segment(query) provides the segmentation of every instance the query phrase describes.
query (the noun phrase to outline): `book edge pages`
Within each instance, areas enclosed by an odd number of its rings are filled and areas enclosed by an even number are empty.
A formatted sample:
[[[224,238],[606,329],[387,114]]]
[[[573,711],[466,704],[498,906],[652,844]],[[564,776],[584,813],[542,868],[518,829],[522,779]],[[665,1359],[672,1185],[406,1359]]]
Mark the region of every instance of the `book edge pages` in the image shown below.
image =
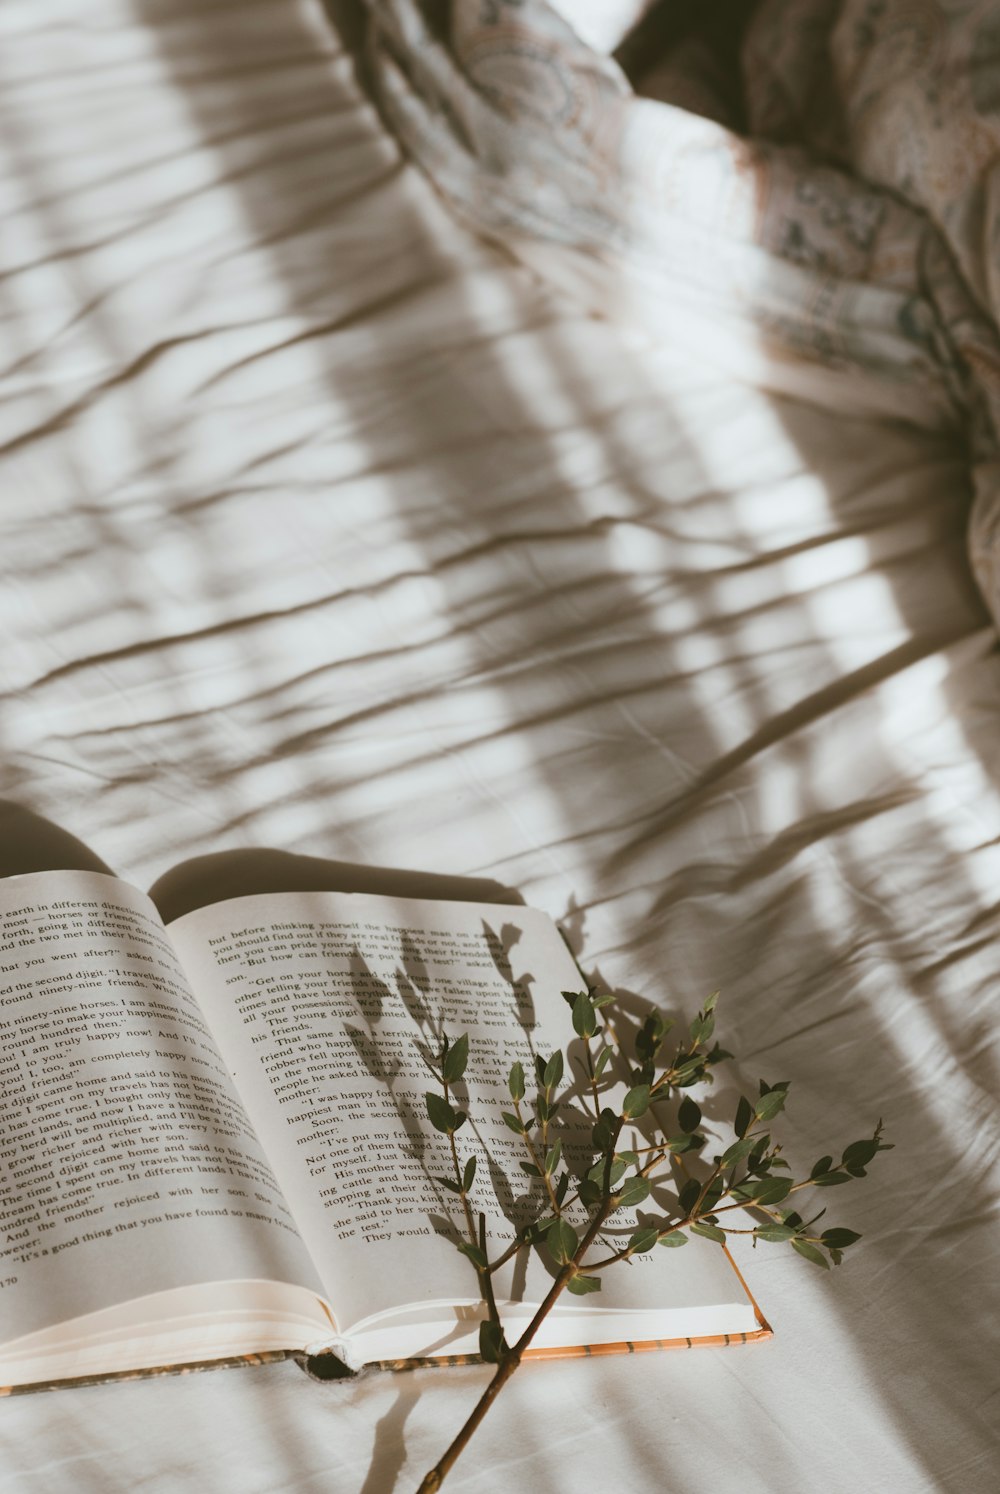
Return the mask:
[[[301,1359],[301,1350],[289,1348],[165,1365],[104,1372],[99,1374],[63,1378],[9,1386],[0,1386],[0,1398],[57,1390],[79,1388],[172,1375],[182,1375],[227,1368],[240,1368],[281,1362],[291,1359]]]
[[[767,1341],[774,1337],[774,1331],[762,1312],[727,1246],[723,1245],[723,1252],[751,1306],[758,1325],[756,1330],[731,1334],[718,1334],[666,1339],[626,1340],[605,1344],[526,1349],[523,1360],[537,1362],[561,1359],[650,1352],[701,1347],[726,1347]],[[420,1357],[373,1361],[364,1368],[400,1372],[417,1368],[432,1368],[479,1364],[484,1362],[478,1354],[466,1353],[448,1356]]]
[[[309,1355],[292,1348],[219,1358],[45,1381],[15,1386],[0,1386],[0,1398],[63,1389],[81,1388],[111,1383],[203,1372],[216,1369],[248,1367],[295,1360],[311,1379],[323,1381],[339,1377],[316,1371],[317,1362],[334,1358],[347,1376],[353,1373],[333,1351]],[[774,1334],[727,1247],[722,1248],[754,1312],[758,1328],[749,1332],[664,1339],[626,1340],[606,1344],[527,1349],[523,1357],[527,1362],[650,1352],[703,1347],[730,1347],[770,1340]],[[364,1370],[381,1370],[394,1373],[423,1368],[442,1368],[482,1364],[481,1355],[464,1354],[377,1360],[363,1365]]]

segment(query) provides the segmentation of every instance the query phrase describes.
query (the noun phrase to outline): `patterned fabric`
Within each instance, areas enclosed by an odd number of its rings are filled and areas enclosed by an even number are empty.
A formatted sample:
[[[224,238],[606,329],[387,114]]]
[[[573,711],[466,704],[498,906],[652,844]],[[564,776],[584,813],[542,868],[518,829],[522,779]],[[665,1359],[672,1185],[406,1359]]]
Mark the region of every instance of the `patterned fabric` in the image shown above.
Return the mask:
[[[1000,323],[1000,13],[994,0],[806,0],[762,0],[747,38],[745,75],[751,129],[774,139],[796,138],[814,150],[831,152],[867,179],[895,192],[926,214],[946,244],[924,269],[927,292],[941,302],[952,297],[955,277],[948,255],[960,271],[961,280],[992,329]],[[982,324],[963,311],[949,321],[952,344],[971,376],[986,417],[973,448],[976,498],[969,526],[972,564],[995,618],[1000,618],[1000,483],[991,438],[1000,426],[1000,361],[994,339],[982,334]]]
[[[744,70],[749,137],[666,99],[639,97],[613,60],[582,40],[567,19],[573,6],[529,0],[371,0],[371,67],[381,106],[392,126],[459,215],[605,314],[619,315],[697,347],[700,354],[764,385],[826,399],[926,425],[959,425],[968,436],[976,493],[970,545],[974,568],[995,618],[1000,619],[1000,337],[1000,173],[1000,18],[989,0],[762,0],[745,40]]]

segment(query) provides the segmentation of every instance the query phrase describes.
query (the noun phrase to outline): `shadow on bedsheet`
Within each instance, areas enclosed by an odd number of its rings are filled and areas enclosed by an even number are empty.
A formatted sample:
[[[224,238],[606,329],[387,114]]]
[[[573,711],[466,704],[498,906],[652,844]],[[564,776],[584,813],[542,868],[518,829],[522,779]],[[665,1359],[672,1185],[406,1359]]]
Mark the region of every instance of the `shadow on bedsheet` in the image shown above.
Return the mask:
[[[495,460],[514,474],[507,487],[496,477],[496,510],[442,460],[438,530],[418,514],[411,542],[439,583],[442,615],[470,644],[469,675],[488,674],[506,708],[505,724],[485,727],[459,754],[473,773],[484,748],[533,749],[535,778],[561,811],[566,834],[531,849],[552,860],[581,897],[581,917],[622,896],[634,938],[594,954],[610,970],[626,955],[655,972],[668,961],[675,998],[691,1008],[711,985],[735,993],[726,1025],[758,1041],[759,1059],[792,1076],[815,1119],[802,1123],[809,1143],[823,1115],[858,1115],[860,1133],[884,1104],[896,1152],[912,1169],[898,1189],[926,1190],[928,1157],[966,1186],[951,1122],[934,1109],[900,1057],[892,1015],[871,992],[885,974],[927,1011],[927,1051],[956,1052],[976,1073],[979,1011],[953,1015],[961,961],[935,968],[934,905],[906,906],[913,868],[944,868],[951,909],[966,895],[970,929],[944,930],[941,942],[954,948],[997,932],[976,927],[983,899],[923,811],[920,785],[871,737],[855,768],[841,766],[828,801],[813,786],[826,773],[830,721],[927,651],[919,586],[910,572],[896,579],[902,613],[916,641],[878,663],[847,673],[827,655],[807,604],[796,614],[800,638],[770,641],[766,606],[759,608],[760,647],[752,652],[730,626],[728,587],[734,574],[795,557],[753,554],[759,539],[745,535],[745,561],[724,563],[708,578],[630,570],[621,556],[630,529],[668,550],[687,502],[713,485],[696,446],[664,415],[672,439],[644,457],[611,419],[593,422],[603,444],[605,485],[629,499],[626,518],[598,520],[584,506],[558,431],[518,456],[519,413],[528,429],[532,414],[513,376],[506,390]],[[855,1345],[869,1383],[931,1480],[951,1475],[951,1451],[931,1445],[905,1379],[886,1372],[922,1339],[927,1296],[950,1301],[963,1348],[967,1309],[962,1273],[947,1276],[905,1260],[896,1242],[880,1239],[876,1207],[866,1256],[852,1265],[859,1285],[844,1280],[823,1297],[823,1309],[851,1327],[867,1314],[865,1279],[887,1281],[884,1338]],[[305,306],[295,256],[275,231],[275,214],[293,229],[323,221],[312,187],[265,158],[252,176],[234,154],[233,186],[294,306]],[[193,53],[225,79],[232,59],[207,7],[185,11],[184,37],[178,42],[161,6],[146,6],[151,37],[207,139],[216,132],[208,98],[185,71]],[[313,761],[341,732],[390,730],[397,700],[353,716],[331,700],[328,720],[286,745],[308,801]],[[235,892],[263,890],[276,873],[300,888],[314,869],[307,859],[249,850],[224,865]],[[405,1462],[405,1422],[416,1391],[407,1387],[383,1421],[365,1487],[388,1491]],[[470,547],[494,548],[508,587],[494,601],[466,595],[453,564],[457,528]],[[222,864],[210,856],[160,880],[155,893],[173,913],[195,905]],[[253,82],[237,74],[226,84],[233,139],[259,122]],[[808,668],[795,691],[769,691],[768,669],[805,640],[812,642]],[[223,765],[214,786],[227,832],[243,833],[253,818]],[[744,1439],[781,1464],[782,1436],[758,1411],[751,1424],[728,1423],[734,1445]],[[573,367],[555,329],[545,343],[546,375],[571,403],[578,398]],[[408,418],[427,422],[465,396],[459,366]],[[569,536],[586,554],[575,576],[553,578],[546,556]],[[544,1432],[531,1430],[540,1445],[531,1476],[535,1494],[561,1489],[557,1458],[545,1461]],[[705,514],[727,543],[741,540],[739,514],[719,496]],[[849,535],[864,532],[849,484],[829,499]],[[661,761],[663,790],[654,803],[634,788],[651,759]],[[360,35],[358,7],[330,0],[352,45]],[[351,408],[351,369],[338,373],[330,360],[331,393]],[[399,208],[399,235],[420,229],[416,201]],[[663,455],[677,475],[678,505],[655,464]],[[520,518],[501,532],[497,523],[508,495]],[[49,831],[21,822],[25,849],[36,830],[38,857]],[[406,422],[409,389],[396,389],[395,417]],[[650,1488],[663,1477],[651,1449],[646,1473]],[[434,685],[418,680],[414,701],[434,700]],[[687,636],[708,640],[707,653],[685,653]],[[58,855],[90,855],[68,837]],[[672,584],[677,606],[659,605]],[[288,1485],[299,1471],[288,1453]]]
[[[981,768],[982,794],[996,800],[996,748],[969,730],[978,706],[961,674],[961,661],[988,652],[987,615],[967,563],[965,529],[970,497],[965,453],[957,439],[845,418],[818,452],[809,411],[789,399],[772,401],[775,424],[803,462],[824,483],[828,522],[820,533],[780,550],[768,548],[732,505],[725,537],[744,556],[718,571],[692,600],[690,630],[719,644],[709,667],[726,667],[736,707],[747,705],[745,729],[731,747],[693,685],[675,719],[696,769],[622,824],[627,845],[609,851],[605,825],[584,833],[610,884],[649,890],[636,936],[669,952],[672,975],[693,992],[711,950],[712,983],[739,994],[737,1021],[751,1035],[741,1076],[749,1088],[757,1061],[793,1072],[811,1110],[856,1128],[885,1108],[900,1151],[881,1200],[850,1201],[869,1237],[864,1259],[824,1297],[823,1310],[842,1320],[862,1377],[878,1384],[879,1403],[927,1478],[942,1486],[953,1476],[949,1447],[929,1424],[927,1406],[943,1401],[973,1447],[982,1447],[982,1425],[956,1374],[954,1388],[927,1381],[917,1399],[906,1368],[911,1344],[932,1333],[944,1362],[968,1368],[968,1284],[946,1267],[952,1245],[929,1229],[919,1261],[886,1222],[908,1188],[918,1197],[929,1184],[935,1200],[962,1220],[970,1270],[989,1291],[992,1249],[985,1215],[991,1194],[983,1177],[963,1164],[976,1139],[943,1123],[925,1064],[928,1050],[942,1054],[968,1117],[998,1088],[992,1040],[1000,915],[984,856],[991,834],[984,816],[985,844],[956,833],[956,820],[975,812],[975,797],[967,794],[957,815],[949,791],[949,760]],[[832,567],[786,616],[782,636],[772,635],[774,660],[799,647],[808,663],[794,692],[767,691],[772,649],[743,653],[726,648],[725,627],[733,581],[784,566],[792,576],[831,541]],[[833,547],[845,541],[861,556],[858,590],[883,592],[884,647],[851,650],[852,590],[842,586],[841,633],[824,628],[822,614],[839,582]],[[931,709],[915,729],[933,743],[921,758],[907,741],[905,697],[925,703],[930,688],[955,731],[936,748]],[[885,468],[855,485],[859,454],[883,441]],[[608,797],[628,804],[626,771],[608,775]],[[767,1427],[734,1423],[735,1434],[767,1440]],[[636,625],[657,629],[652,613],[636,608]],[[877,1285],[878,1307],[866,1301],[864,1276]],[[918,488],[909,475],[930,469],[936,479]],[[835,1140],[812,1123],[817,1146]],[[940,686],[923,664],[941,662]],[[998,666],[995,647],[982,675]]]

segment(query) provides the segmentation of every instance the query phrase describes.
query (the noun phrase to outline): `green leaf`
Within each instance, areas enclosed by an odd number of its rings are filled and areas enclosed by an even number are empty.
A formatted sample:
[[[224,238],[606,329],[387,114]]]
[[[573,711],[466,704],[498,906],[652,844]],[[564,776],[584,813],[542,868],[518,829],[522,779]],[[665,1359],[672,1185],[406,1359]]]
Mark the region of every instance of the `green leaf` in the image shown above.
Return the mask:
[[[506,1346],[501,1325],[489,1319],[481,1321],[479,1328],[479,1350],[480,1356],[485,1362],[494,1364],[499,1363],[503,1352]]]
[[[626,1163],[618,1157],[615,1157],[612,1162],[609,1174],[609,1187],[616,1187],[624,1177],[628,1168]],[[601,1172],[601,1180],[603,1182],[604,1168],[602,1163]]]
[[[600,992],[595,988],[591,988],[590,994],[594,1006],[598,1009],[602,1008],[612,1003],[615,999],[612,993],[608,992]]]
[[[693,1045],[697,1046],[703,1044],[712,1034],[714,1030],[714,1015],[710,1012],[702,1012],[690,1023],[690,1036]]]
[[[468,1060],[469,1039],[467,1034],[463,1034],[448,1049],[443,1060],[442,1070],[444,1079],[450,1084],[460,1081],[464,1074]]]
[[[564,1063],[562,1051],[557,1049],[549,1059],[544,1068],[542,1084],[547,1094],[553,1090],[561,1081],[564,1073]]]
[[[722,1155],[720,1163],[723,1168],[727,1168],[740,1160],[751,1152],[756,1144],[757,1138],[753,1136],[745,1136],[732,1144]]]
[[[678,1088],[688,1087],[701,1079],[704,1069],[704,1059],[699,1055],[689,1055],[677,1064],[674,1073],[674,1085]]]
[[[454,1128],[456,1132],[463,1126],[469,1117],[466,1112],[461,1110],[454,1111]]]
[[[597,1017],[592,1003],[588,994],[584,991],[576,998],[573,1006],[572,1019],[574,1029],[581,1038],[588,1039],[595,1033],[597,1025]]]
[[[671,1233],[661,1236],[658,1241],[659,1245],[668,1248],[676,1248],[685,1245],[688,1241],[687,1237],[682,1231],[676,1230]]]
[[[734,1125],[737,1136],[743,1138],[753,1121],[753,1108],[745,1097],[741,1096],[738,1103]]]
[[[792,1180],[787,1178],[771,1178],[760,1181],[754,1188],[754,1203],[761,1206],[770,1206],[784,1200],[790,1193],[792,1186]]]
[[[842,1155],[842,1164],[851,1170],[865,1168],[874,1157],[879,1149],[878,1141],[866,1139],[852,1144],[846,1148]]]
[[[554,1258],[559,1264],[564,1264],[572,1258],[578,1247],[578,1237],[574,1228],[563,1218],[559,1218],[552,1224],[547,1233],[546,1238],[547,1247]]]
[[[657,1044],[661,1041],[668,1029],[668,1023],[657,1009],[648,1013],[643,1024],[644,1028]]]
[[[469,1191],[475,1178],[477,1162],[476,1156],[472,1155],[466,1160],[463,1176],[463,1188],[465,1192]]]
[[[477,1268],[485,1270],[488,1266],[487,1258],[481,1249],[467,1241],[462,1240],[457,1243],[457,1249],[471,1261]]]
[[[667,1024],[659,1012],[653,1011],[646,1016],[641,1029],[636,1038],[636,1050],[640,1057],[651,1060],[654,1056],[662,1041],[667,1030]]]
[[[460,1194],[462,1190],[460,1186],[455,1180],[442,1176],[436,1176],[435,1179],[441,1186],[456,1194]]]
[[[643,1202],[649,1195],[651,1188],[649,1181],[645,1177],[633,1176],[626,1180],[621,1190],[615,1197],[615,1208],[631,1207]]]
[[[621,1181],[627,1170],[627,1165],[620,1157],[614,1157],[611,1163],[609,1175],[608,1186],[613,1188]],[[606,1158],[602,1157],[592,1166],[587,1177],[603,1187],[605,1178]]]
[[[502,1118],[507,1126],[513,1131],[520,1135],[525,1133],[527,1129],[523,1122],[515,1115],[509,1112],[501,1112]]]
[[[550,1176],[555,1170],[558,1165],[561,1153],[562,1144],[561,1139],[557,1139],[553,1146],[547,1152],[543,1166],[543,1170],[546,1176]]]
[[[839,1171],[830,1171],[819,1176],[813,1180],[816,1187],[824,1187],[838,1185],[847,1183],[851,1181],[851,1176],[845,1172]]]
[[[775,1088],[760,1096],[754,1108],[754,1113],[757,1119],[763,1121],[769,1121],[783,1109],[787,1098],[786,1090],[780,1088]]]
[[[638,1153],[632,1150],[622,1150],[615,1153],[615,1159],[624,1163],[626,1167],[637,1167],[640,1161]]]
[[[702,1185],[697,1178],[688,1178],[681,1188],[678,1195],[680,1206],[685,1214],[689,1214],[699,1199]]]
[[[793,1238],[795,1232],[790,1226],[782,1224],[770,1224],[757,1227],[755,1231],[756,1238],[773,1243],[783,1242]]]
[[[604,1046],[601,1050],[596,1059],[594,1066],[594,1075],[595,1079],[599,1079],[613,1055],[613,1050],[608,1046]]]
[[[830,1265],[826,1258],[817,1247],[808,1242],[796,1238],[791,1241],[792,1248],[805,1258],[825,1269],[829,1269]]]
[[[680,1089],[690,1088],[697,1084],[706,1082],[706,1076],[700,1069],[696,1072],[687,1072],[682,1076],[675,1076],[673,1083],[675,1088]]]
[[[631,1235],[628,1244],[629,1254],[641,1254],[652,1250],[658,1242],[658,1230],[654,1227],[645,1227],[637,1230]]]
[[[690,1229],[694,1233],[717,1242],[725,1243],[726,1235],[723,1230],[714,1225],[700,1221],[691,1224]]]
[[[705,1142],[705,1136],[692,1134],[668,1138],[665,1143],[670,1152],[676,1155],[699,1149]]]
[[[425,1092],[425,1100],[428,1116],[435,1129],[446,1134],[451,1134],[459,1127],[456,1113],[442,1095],[432,1092]]]
[[[685,1096],[680,1105],[678,1115],[678,1122],[682,1130],[689,1133],[696,1131],[702,1119],[702,1111],[698,1104],[689,1096]]]
[[[714,1011],[721,992],[718,990],[712,992],[703,1004],[702,1010],[707,1013]]]
[[[714,1179],[707,1188],[702,1204],[702,1211],[709,1212],[720,1199],[725,1189],[725,1180],[721,1176]]]
[[[614,1133],[614,1129],[617,1119],[613,1111],[608,1107],[603,1107],[598,1120],[592,1130],[592,1140],[595,1147],[603,1150],[608,1146]]]
[[[829,1171],[832,1165],[832,1156],[827,1155],[818,1159],[811,1170],[810,1175],[810,1179],[814,1180]]]
[[[577,1274],[569,1278],[566,1284],[567,1290],[575,1295],[585,1295],[601,1290],[601,1282],[599,1277],[588,1275]]]
[[[523,1099],[525,1094],[525,1077],[523,1067],[520,1062],[515,1062],[510,1069],[508,1083],[509,1091],[512,1099],[517,1102]]]
[[[542,1175],[539,1169],[534,1163],[523,1161],[520,1164],[521,1169],[530,1176],[537,1178],[541,1177]]]
[[[755,1144],[747,1160],[748,1171],[755,1172],[768,1165],[766,1155],[771,1140],[769,1134],[763,1133],[755,1136]]]
[[[730,1195],[733,1201],[739,1203],[745,1203],[750,1201],[754,1198],[755,1184],[751,1181],[744,1180],[744,1181],[733,1186],[730,1191]]]
[[[570,1185],[571,1177],[568,1171],[564,1171],[555,1188],[555,1196],[557,1203],[561,1206],[565,1199]]]
[[[591,1178],[587,1178],[580,1183],[578,1189],[579,1198],[586,1208],[590,1209],[599,1201],[602,1195],[602,1190],[600,1184]]]
[[[629,1090],[624,1099],[622,1110],[623,1115],[628,1119],[635,1119],[645,1113],[649,1106],[650,1100],[650,1086],[646,1084],[640,1084]]]
[[[860,1234],[845,1228],[832,1228],[823,1232],[821,1237],[823,1245],[832,1250],[844,1250],[861,1238]]]

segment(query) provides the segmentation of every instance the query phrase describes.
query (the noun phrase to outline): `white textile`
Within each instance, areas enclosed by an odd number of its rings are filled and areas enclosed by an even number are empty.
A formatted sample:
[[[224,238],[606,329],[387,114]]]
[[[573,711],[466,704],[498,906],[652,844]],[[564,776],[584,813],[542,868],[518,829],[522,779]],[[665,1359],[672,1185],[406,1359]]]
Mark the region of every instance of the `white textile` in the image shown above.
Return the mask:
[[[742,1261],[777,1335],[762,1347],[526,1366],[504,1392],[446,1487],[486,1494],[600,1489],[633,1494],[992,1494],[996,1479],[997,980],[1000,975],[1000,680],[994,631],[966,563],[969,470],[938,364],[921,362],[914,397],[942,418],[910,421],[867,409],[839,376],[810,401],[734,376],[659,325],[656,337],[602,322],[457,225],[361,91],[350,58],[313,0],[8,0],[0,15],[0,169],[5,201],[0,343],[0,793],[64,826],[140,887],[192,855],[266,844],[322,857],[496,877],[563,921],[600,979],[689,1013],[718,986],[720,1036],[739,1057],[731,1083],[790,1079],[787,1150],[799,1163],[868,1133],[880,1114],[895,1145],[862,1184],[832,1192],[831,1217],[864,1233],[843,1267],[829,1276],[777,1246]],[[28,1396],[0,1402],[0,1494],[305,1494],[409,1491],[445,1446],[487,1377],[476,1367],[315,1386],[290,1364]]]

